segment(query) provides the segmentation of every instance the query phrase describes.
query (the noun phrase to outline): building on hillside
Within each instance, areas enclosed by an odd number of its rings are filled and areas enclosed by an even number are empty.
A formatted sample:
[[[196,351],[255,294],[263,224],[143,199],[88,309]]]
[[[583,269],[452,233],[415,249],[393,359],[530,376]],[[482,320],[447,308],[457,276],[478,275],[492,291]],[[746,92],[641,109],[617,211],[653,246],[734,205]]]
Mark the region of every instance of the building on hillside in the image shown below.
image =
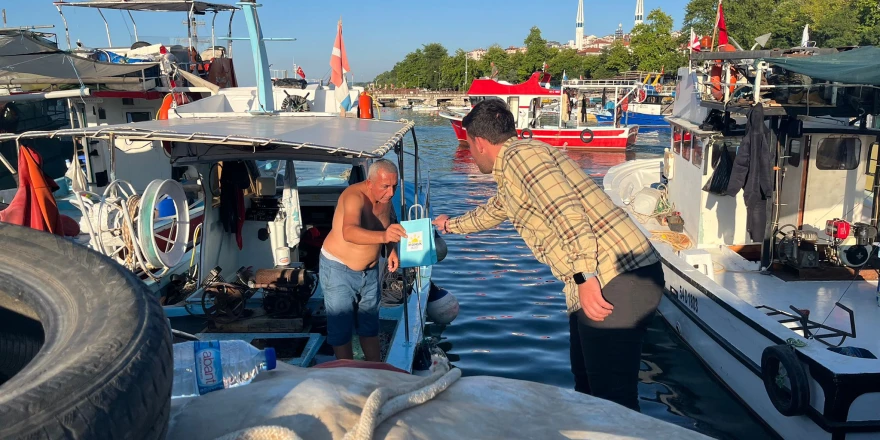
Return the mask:
[[[483,56],[487,53],[487,49],[480,48],[467,52],[467,57],[473,60],[477,61],[481,60]]]

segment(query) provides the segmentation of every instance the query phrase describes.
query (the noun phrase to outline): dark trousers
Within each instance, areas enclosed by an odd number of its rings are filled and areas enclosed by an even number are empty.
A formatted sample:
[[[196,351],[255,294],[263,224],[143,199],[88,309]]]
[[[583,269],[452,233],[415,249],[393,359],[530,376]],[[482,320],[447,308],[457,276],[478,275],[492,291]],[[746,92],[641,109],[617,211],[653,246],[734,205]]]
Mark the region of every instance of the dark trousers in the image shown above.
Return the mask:
[[[665,283],[661,263],[658,263],[616,276],[602,290],[604,298],[615,307],[613,312],[601,322],[592,321],[581,309],[570,316],[571,368],[575,378],[575,390],[617,403],[640,412],[637,387],[640,368],[642,342],[648,326],[661,299]]]

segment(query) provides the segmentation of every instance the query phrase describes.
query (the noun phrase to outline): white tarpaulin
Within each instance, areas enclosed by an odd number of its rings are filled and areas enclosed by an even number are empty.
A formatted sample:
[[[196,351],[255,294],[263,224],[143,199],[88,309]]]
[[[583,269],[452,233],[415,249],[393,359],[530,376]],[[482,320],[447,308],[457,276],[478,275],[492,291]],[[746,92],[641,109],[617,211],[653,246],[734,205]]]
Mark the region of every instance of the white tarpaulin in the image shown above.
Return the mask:
[[[684,440],[709,438],[696,432],[630,410],[617,404],[562,388],[531,382],[484,376],[460,378],[431,400],[393,415],[377,426],[372,438],[379,439],[621,439]],[[281,426],[294,432],[302,439],[341,439],[358,421],[367,397],[377,388],[418,381],[423,377],[389,371],[351,368],[305,369],[279,363],[278,370],[263,372],[249,385],[215,392],[198,397],[173,400],[167,439],[212,440],[245,428],[261,426]]]

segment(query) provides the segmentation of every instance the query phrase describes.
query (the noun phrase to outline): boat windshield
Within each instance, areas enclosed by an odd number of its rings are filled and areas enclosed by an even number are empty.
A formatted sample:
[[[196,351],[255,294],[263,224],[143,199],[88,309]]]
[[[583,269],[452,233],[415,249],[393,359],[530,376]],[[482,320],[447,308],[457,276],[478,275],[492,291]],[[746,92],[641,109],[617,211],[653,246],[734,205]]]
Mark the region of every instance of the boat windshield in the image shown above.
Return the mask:
[[[310,186],[347,186],[349,175],[351,171],[351,164],[345,164],[324,162],[302,161],[293,161],[296,172],[297,181],[299,185]],[[263,161],[256,161],[261,177],[275,177],[277,186],[282,187],[285,173],[285,160],[265,160]]]

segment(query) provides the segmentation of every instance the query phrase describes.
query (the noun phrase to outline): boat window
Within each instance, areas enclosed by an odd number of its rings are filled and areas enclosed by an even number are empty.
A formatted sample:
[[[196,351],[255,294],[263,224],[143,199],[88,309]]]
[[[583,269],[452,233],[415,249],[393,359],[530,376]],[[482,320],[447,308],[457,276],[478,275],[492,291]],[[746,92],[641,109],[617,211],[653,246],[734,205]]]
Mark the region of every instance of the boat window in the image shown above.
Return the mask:
[[[800,162],[802,147],[802,143],[801,139],[790,139],[788,146],[788,164],[794,167],[798,167]]]
[[[877,165],[878,159],[878,148],[880,145],[878,142],[873,142],[869,147],[869,151],[867,157],[868,159],[866,165],[866,174],[870,176],[874,176]]]
[[[504,101],[500,98],[495,96],[470,96],[469,98],[469,102],[472,107],[483,101],[491,99],[496,99]]]
[[[816,163],[817,168],[821,170],[852,170],[858,168],[861,143],[858,138],[848,137],[843,138],[826,138],[821,140],[817,150]]]
[[[296,172],[297,182],[306,185],[339,186],[347,186],[352,167],[352,165],[348,164],[302,161],[293,161]],[[285,160],[266,160],[264,161],[256,161],[259,172],[261,177],[275,177],[278,188],[282,188],[285,171]]]
[[[150,112],[126,112],[126,119],[128,123],[142,122],[149,121],[152,119]]]
[[[682,129],[678,127],[674,127],[672,139],[672,148],[674,153],[679,154],[681,153],[681,143],[680,141]]]
[[[513,115],[515,123],[519,122],[518,121],[519,113],[519,97],[508,97],[508,105]]]
[[[700,169],[702,169],[704,154],[704,145],[702,139],[694,135],[693,144],[692,163]]]
[[[682,136],[682,156],[685,160],[689,161],[691,160],[692,144],[692,137],[690,131],[683,131]]]

